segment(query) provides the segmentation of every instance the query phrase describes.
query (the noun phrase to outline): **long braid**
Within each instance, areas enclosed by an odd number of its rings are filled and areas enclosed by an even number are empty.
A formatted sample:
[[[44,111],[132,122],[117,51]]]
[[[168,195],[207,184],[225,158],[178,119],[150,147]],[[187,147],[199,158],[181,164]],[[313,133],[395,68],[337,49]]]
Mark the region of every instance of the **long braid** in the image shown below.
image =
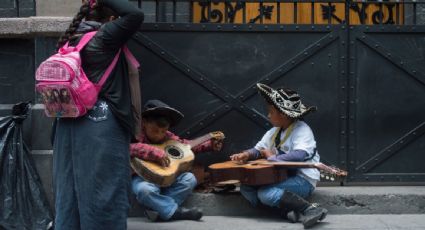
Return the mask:
[[[90,8],[88,3],[86,1],[80,8],[79,12],[74,17],[69,27],[61,37],[60,37],[56,46],[57,48],[58,49],[63,46],[66,42],[70,40],[70,39],[75,33],[79,25],[84,18],[89,14]]]

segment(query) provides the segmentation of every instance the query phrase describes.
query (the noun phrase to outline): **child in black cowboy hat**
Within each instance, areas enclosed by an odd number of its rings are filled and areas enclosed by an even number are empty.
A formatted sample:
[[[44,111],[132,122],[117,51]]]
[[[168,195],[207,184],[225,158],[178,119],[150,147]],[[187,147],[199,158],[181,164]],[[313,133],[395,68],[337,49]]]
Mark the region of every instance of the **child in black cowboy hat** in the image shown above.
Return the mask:
[[[251,149],[230,156],[231,160],[244,162],[250,160],[264,158],[270,161],[302,161],[316,163],[320,161],[320,157],[316,150],[316,144],[312,130],[304,121],[300,120],[306,114],[317,109],[314,107],[307,107],[301,103],[299,95],[293,90],[280,88],[274,89],[266,85],[258,83],[257,87],[260,93],[265,99],[268,105],[268,118],[274,127],[267,131],[260,141]],[[287,214],[288,219],[294,222],[302,222],[305,228],[315,225],[319,220],[323,220],[326,216],[327,210],[309,202],[304,199],[310,196],[320,178],[320,174],[318,170],[314,168],[299,168],[295,173],[291,173],[287,179],[279,183],[256,187],[241,185],[241,193],[251,204],[255,206],[260,202],[268,206],[281,208],[283,213]]]
[[[197,183],[195,176],[190,172],[185,172],[177,176],[176,181],[168,187],[161,187],[158,185],[147,181],[136,173],[132,177],[132,189],[139,203],[145,207],[147,217],[152,221],[163,220],[163,221],[172,220],[199,220],[202,216],[202,212],[196,208],[184,208],[179,207],[192,192]],[[161,144],[168,140],[175,140],[186,144],[188,141],[180,138],[167,129],[175,125],[183,118],[183,114],[177,110],[158,100],[148,100],[144,106],[144,110],[142,113],[142,134],[137,143],[130,144],[130,149],[131,157],[136,157],[143,160],[156,162],[165,167],[169,166],[170,160],[166,153],[162,149],[155,147],[149,144]],[[192,152],[218,151],[222,148],[222,144],[221,140],[213,139],[203,143],[196,147],[192,148]]]

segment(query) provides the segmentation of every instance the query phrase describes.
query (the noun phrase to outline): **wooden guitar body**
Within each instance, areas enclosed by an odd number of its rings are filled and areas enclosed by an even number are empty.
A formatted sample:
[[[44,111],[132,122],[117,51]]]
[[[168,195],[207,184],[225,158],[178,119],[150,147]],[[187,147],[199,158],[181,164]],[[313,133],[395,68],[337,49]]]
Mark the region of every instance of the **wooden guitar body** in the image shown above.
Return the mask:
[[[282,181],[287,178],[287,169],[280,167],[275,167],[272,165],[246,164],[239,164],[233,161],[228,161],[226,162],[218,163],[210,165],[209,168],[211,182],[216,183],[225,181],[236,180],[242,184],[251,185],[263,185],[277,183]]]
[[[170,160],[170,163],[168,167],[164,167],[154,162],[146,161],[135,157],[130,160],[131,168],[140,176],[149,182],[154,183],[162,187],[167,187],[171,185],[180,174],[191,170],[195,156],[191,149],[191,148],[203,143],[213,138],[224,139],[224,134],[219,131],[215,131],[190,141],[189,144],[184,144],[174,140],[170,140],[158,145],[151,144],[154,146],[163,150],[168,156]]]
[[[170,165],[167,167],[163,167],[156,163],[135,158],[131,158],[131,165],[134,171],[148,181],[156,184],[162,187],[166,187],[171,185],[179,174],[190,170],[192,166],[194,159],[194,154],[191,150],[191,146],[173,140],[169,140],[160,145],[152,145],[164,150],[165,153],[167,153],[170,159]]]

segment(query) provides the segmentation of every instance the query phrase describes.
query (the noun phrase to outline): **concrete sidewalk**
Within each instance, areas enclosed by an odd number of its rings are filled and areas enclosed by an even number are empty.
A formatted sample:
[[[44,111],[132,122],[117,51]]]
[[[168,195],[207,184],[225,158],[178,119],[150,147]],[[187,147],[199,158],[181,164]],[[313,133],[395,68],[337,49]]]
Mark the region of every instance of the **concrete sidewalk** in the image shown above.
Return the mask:
[[[145,218],[128,218],[128,230],[135,230],[217,230],[224,229],[239,230],[283,230],[299,230],[304,229],[301,223],[292,224],[278,218],[254,217],[237,217],[215,216],[205,216],[199,221],[179,221],[152,223]],[[425,229],[425,214],[393,215],[335,215],[329,214],[324,221],[311,228],[317,230],[325,229],[344,230],[360,230],[364,229],[383,230],[393,229],[396,230],[421,230]]]
[[[371,186],[365,187],[361,186],[357,187],[347,186],[342,187],[318,187],[310,199],[311,202],[316,202],[328,209],[330,213],[337,214],[348,214],[352,215],[363,214],[425,214],[425,186]],[[277,216],[277,212],[270,208],[266,207],[254,208],[243,198],[239,192],[233,192],[224,194],[202,193],[194,193],[182,206],[191,207],[196,206],[202,208],[205,216],[241,216],[248,217],[253,216],[257,217],[274,215]],[[130,217],[143,217],[143,211],[133,196],[132,203],[132,207],[130,213]]]

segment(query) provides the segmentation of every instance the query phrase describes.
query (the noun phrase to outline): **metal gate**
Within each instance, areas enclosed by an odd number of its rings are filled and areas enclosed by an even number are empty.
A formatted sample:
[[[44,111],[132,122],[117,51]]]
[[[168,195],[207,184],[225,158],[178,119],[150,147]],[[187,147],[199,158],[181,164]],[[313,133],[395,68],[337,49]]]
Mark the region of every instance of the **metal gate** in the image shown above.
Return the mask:
[[[318,106],[318,111],[304,118],[314,131],[322,161],[349,170],[348,182],[424,182],[425,169],[420,162],[425,156],[425,138],[424,134],[425,114],[424,68],[421,64],[424,60],[424,27],[406,16],[412,10],[416,15],[417,9],[415,1],[401,5],[385,2],[295,1],[243,1],[233,2],[227,1],[199,2],[200,12],[195,12],[196,6],[191,0],[187,22],[178,22],[178,1],[166,3],[156,1],[154,7],[154,22],[143,25],[130,44],[142,66],[143,101],[154,98],[160,99],[177,108],[185,114],[184,120],[175,128],[175,132],[187,138],[192,138],[210,131],[223,130],[227,137],[224,150],[218,154],[212,153],[197,156],[197,161],[206,164],[227,160],[230,154],[252,147],[270,127],[267,119],[263,100],[256,92],[255,83],[260,82],[276,86],[286,86],[298,90],[305,104]],[[281,24],[286,15],[280,14],[283,4],[292,3],[292,22]],[[304,3],[310,4],[309,24],[298,24],[304,19],[297,13]],[[258,16],[250,19],[246,11],[249,3],[258,3]],[[337,12],[338,4],[342,4],[343,14]],[[322,12],[314,11],[319,8],[314,4],[321,4]],[[273,4],[275,12],[266,9]],[[316,19],[319,13],[321,20]]]
[[[198,1],[179,0],[132,2],[142,8],[146,14],[146,21],[129,45],[141,63],[142,75],[143,101],[153,98],[160,99],[182,111],[186,117],[173,131],[187,138],[192,138],[210,131],[223,130],[227,137],[223,151],[197,155],[197,161],[205,165],[226,160],[230,154],[252,147],[270,127],[266,117],[264,102],[255,89],[255,83],[260,82],[275,86],[285,86],[295,89],[300,93],[305,104],[318,106],[318,111],[305,117],[315,135],[322,162],[349,170],[348,183],[367,182],[397,184],[404,181],[418,184],[425,181],[425,168],[421,165],[425,158],[425,69],[424,65],[425,49],[423,7],[416,1],[391,2],[387,1],[285,0],[230,0]],[[35,99],[33,73],[36,66],[54,51],[55,37],[38,37],[29,39],[1,39],[0,60],[3,67],[0,85],[0,113],[5,113],[4,105],[26,99]],[[49,138],[45,128],[51,125],[38,109],[32,119],[31,126],[33,134],[28,134],[27,143],[35,150],[49,149]],[[12,0],[0,5],[5,13],[16,1]]]

